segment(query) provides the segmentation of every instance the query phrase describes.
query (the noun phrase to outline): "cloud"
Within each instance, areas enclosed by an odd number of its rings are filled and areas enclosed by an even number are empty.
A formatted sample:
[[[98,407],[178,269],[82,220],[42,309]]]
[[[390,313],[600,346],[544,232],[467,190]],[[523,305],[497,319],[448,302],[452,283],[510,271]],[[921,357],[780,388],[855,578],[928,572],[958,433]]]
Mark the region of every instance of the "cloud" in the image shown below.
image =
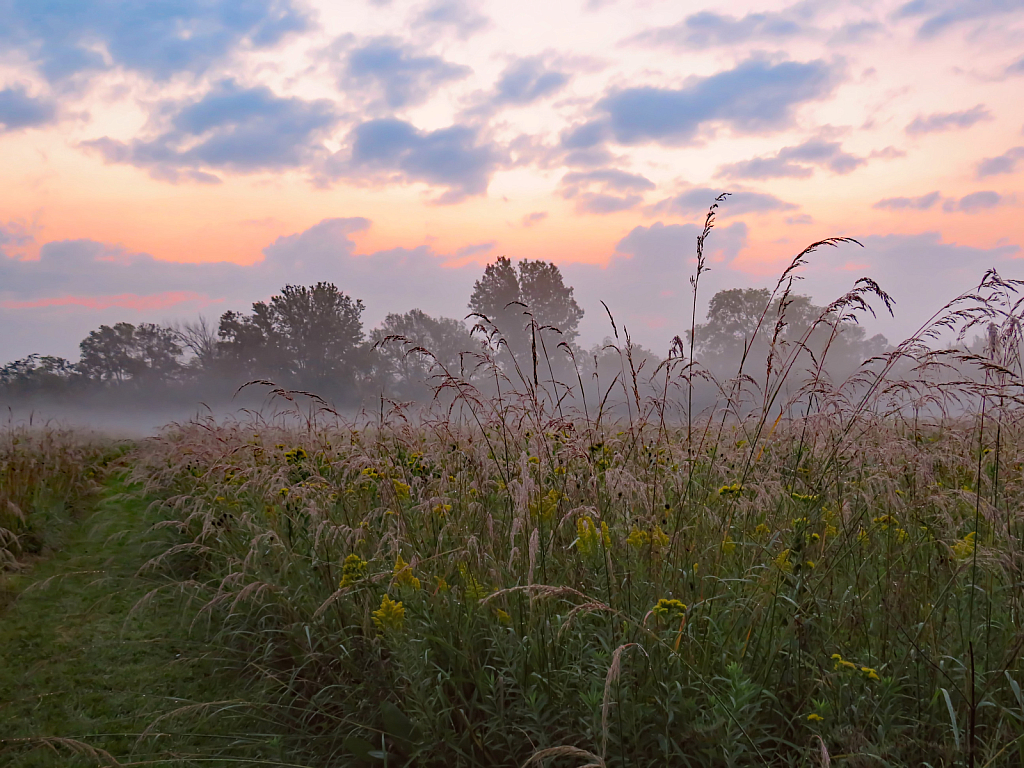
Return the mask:
[[[995,175],[1012,173],[1016,170],[1018,162],[1024,160],[1024,146],[1020,146],[1011,148],[1001,155],[981,160],[978,164],[976,173],[979,178]]]
[[[548,218],[548,212],[533,212],[523,216],[521,222],[523,227],[531,227],[543,221]]]
[[[393,179],[407,183],[420,182],[448,188],[435,203],[456,203],[468,196],[486,193],[490,177],[497,164],[497,154],[493,147],[478,142],[478,131],[474,128],[457,125],[431,131],[420,131],[408,122],[392,118],[364,122],[354,128],[350,136],[351,154],[349,161],[336,161],[331,165],[334,172],[340,175],[361,171],[376,171],[391,174]]]
[[[344,89],[363,88],[380,91],[386,106],[395,109],[420,104],[430,99],[438,88],[446,83],[461,79],[469,75],[472,71],[469,67],[450,63],[440,56],[417,54],[413,48],[393,38],[382,37],[370,40],[347,53],[340,83]]]
[[[801,144],[784,148],[772,156],[760,157],[725,165],[718,169],[716,175],[723,178],[738,179],[803,178],[813,175],[813,166],[825,167],[837,174],[846,174],[866,163],[866,159],[844,152],[839,142],[832,142],[819,139],[811,139]]]
[[[642,175],[629,173],[618,169],[599,169],[585,172],[573,171],[565,174],[561,181],[561,193],[563,198],[575,200],[577,211],[581,213],[604,214],[613,213],[633,208],[643,200],[641,192],[655,190],[655,184]]]
[[[1017,75],[1024,74],[1024,56],[1007,67],[1006,72],[1007,75]]]
[[[606,266],[590,264],[569,264],[561,267],[567,283],[574,286],[577,299],[586,311],[580,330],[586,338],[597,339],[611,335],[611,328],[599,302],[604,300],[612,312],[620,330],[625,326],[635,340],[661,353],[666,350],[673,335],[680,334],[689,324],[688,300],[692,295],[688,279],[693,270],[695,242],[702,228],[695,224],[665,224],[659,221],[649,226],[637,226],[619,241]],[[708,276],[710,297],[716,286],[729,287],[737,278],[729,264],[747,244],[747,226],[740,221],[716,229],[708,239],[707,253],[712,266]]]
[[[10,249],[23,247],[34,242],[34,238],[23,225],[18,222],[9,222],[6,224],[0,224],[0,259],[11,256]]]
[[[0,28],[0,39],[6,47],[22,50],[51,82],[62,82],[78,74],[121,66],[163,81],[183,72],[200,75],[243,45],[261,49],[276,44],[288,33],[307,30],[310,19],[290,0],[182,0],[162,3],[116,2],[109,0],[78,0],[70,5],[36,0],[9,0],[3,4],[4,21]]]
[[[956,129],[966,129],[979,122],[992,119],[990,112],[981,103],[968,110],[949,113],[937,113],[927,116],[919,116],[906,126],[905,132],[910,135],[919,135]]]
[[[57,111],[55,103],[45,98],[34,98],[28,95],[24,88],[14,86],[0,90],[0,133],[15,131],[20,129],[38,127],[53,122],[56,118]]]
[[[264,85],[246,89],[230,79],[219,83],[199,100],[173,106],[168,130],[151,140],[136,139],[126,143],[108,137],[82,142],[82,147],[96,151],[109,163],[125,163],[149,169],[154,178],[175,182],[185,179],[206,183],[217,182],[217,177],[198,169],[207,168],[246,173],[302,167],[327,154],[322,142],[339,120],[332,101],[324,100],[306,101],[295,97],[279,97]]]
[[[821,60],[803,63],[790,61],[773,64],[761,58],[753,58],[739,64],[736,68],[697,80],[679,89],[652,87],[627,88],[613,92],[598,102],[597,109],[606,116],[593,123],[575,128],[570,138],[593,145],[608,132],[621,144],[639,144],[653,142],[670,145],[693,142],[702,126],[711,123],[722,123],[741,133],[765,133],[791,125],[796,107],[805,102],[824,98],[832,92],[838,78],[835,68]]]
[[[708,11],[702,11],[691,15],[674,25],[647,30],[629,39],[628,43],[646,46],[655,45],[667,46],[681,50],[705,49],[720,46],[731,46],[753,41],[759,42],[782,43],[807,31],[804,25],[806,20],[791,8],[780,12],[749,13],[739,18]]]
[[[933,207],[941,199],[941,195],[938,191],[934,191],[925,195],[916,197],[896,197],[883,199],[875,203],[872,207],[876,209],[889,210],[927,210]]]
[[[504,70],[495,87],[494,104],[501,106],[523,106],[554,94],[567,84],[570,78],[567,73],[549,68],[540,57],[526,57],[513,62]]]
[[[917,18],[922,19],[921,25],[918,29],[918,36],[922,38],[934,37],[950,27],[964,22],[981,21],[990,18],[1021,12],[1024,8],[1018,0],[971,0],[967,3],[960,0],[911,0],[897,10],[895,18]]]
[[[411,25],[414,30],[430,32],[434,34],[451,31],[460,39],[466,39],[489,26],[491,22],[487,16],[481,13],[471,0],[431,0],[412,20]]]
[[[718,212],[720,216],[737,215],[749,213],[764,213],[795,210],[799,207],[770,194],[738,190],[731,193],[725,201],[719,204]],[[706,214],[714,200],[723,190],[704,187],[695,187],[673,197],[662,201],[651,207],[650,213],[665,213],[690,216],[695,214],[702,215]]]
[[[456,250],[455,255],[458,258],[463,258],[489,252],[497,245],[497,241],[490,241],[466,245]]]
[[[947,212],[962,212],[970,214],[980,212],[994,208],[1007,201],[1004,197],[993,191],[980,191],[966,195],[958,200],[952,199],[946,200],[943,205],[943,210]]]

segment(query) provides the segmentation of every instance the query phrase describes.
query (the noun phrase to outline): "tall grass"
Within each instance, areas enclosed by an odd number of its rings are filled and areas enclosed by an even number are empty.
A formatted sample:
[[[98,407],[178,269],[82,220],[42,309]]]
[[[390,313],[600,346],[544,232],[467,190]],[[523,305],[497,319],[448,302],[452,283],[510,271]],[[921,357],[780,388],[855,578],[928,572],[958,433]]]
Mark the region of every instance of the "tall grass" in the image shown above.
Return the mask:
[[[180,542],[153,560],[188,597],[196,628],[210,633],[280,691],[272,716],[307,735],[305,761],[316,764],[507,766],[818,765],[1008,765],[1024,760],[1022,595],[1024,471],[1017,285],[989,272],[977,290],[956,299],[889,355],[870,361],[846,382],[832,382],[824,360],[842,322],[890,299],[869,279],[832,304],[801,342],[781,342],[793,276],[822,241],[799,255],[780,281],[762,320],[776,329],[763,373],[751,374],[749,360],[732,381],[716,381],[690,357],[670,358],[655,374],[654,396],[642,397],[627,335],[620,376],[613,382],[544,383],[544,355],[535,355],[515,387],[492,359],[481,359],[496,385],[487,397],[455,373],[437,370],[438,407],[416,414],[382,399],[378,413],[351,421],[316,407],[297,422],[200,422],[174,426],[139,451],[135,478],[159,497]],[[985,353],[926,347],[939,333],[980,328],[990,333]],[[693,413],[693,387],[705,380],[722,394],[713,408]],[[824,348],[811,349],[808,339],[831,327]],[[609,394],[618,386],[623,407],[614,418]]]
[[[40,427],[12,422],[0,427],[0,570],[16,568],[25,557],[38,554],[45,548],[57,545],[62,531],[72,517],[85,509],[97,487],[95,477],[98,464],[109,448],[105,441],[91,438],[78,432],[50,425]]]

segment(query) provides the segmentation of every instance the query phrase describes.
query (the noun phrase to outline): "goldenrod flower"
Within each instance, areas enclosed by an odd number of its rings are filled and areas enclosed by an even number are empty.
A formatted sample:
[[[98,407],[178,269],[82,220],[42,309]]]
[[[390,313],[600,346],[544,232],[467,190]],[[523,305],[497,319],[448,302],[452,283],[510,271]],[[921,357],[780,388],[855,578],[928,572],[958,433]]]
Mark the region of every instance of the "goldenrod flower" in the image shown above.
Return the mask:
[[[381,632],[388,630],[393,631],[398,631],[402,629],[404,624],[404,614],[405,610],[402,601],[394,601],[386,594],[384,594],[379,609],[372,612],[371,616],[374,623]]]
[[[866,667],[861,667],[860,670],[868,679],[878,681],[880,679],[877,673],[874,669]]]
[[[627,538],[627,544],[632,547],[638,549],[642,549],[650,543],[651,537],[647,532],[641,530],[635,526],[633,526],[629,535]]]
[[[734,483],[734,484],[722,486],[718,491],[719,495],[728,496],[735,496],[741,494],[743,489],[739,483]]]
[[[965,560],[969,559],[974,555],[975,549],[975,532],[972,531],[963,538],[953,543],[952,548],[955,557],[959,560]]]
[[[731,555],[735,550],[736,544],[729,534],[726,535],[721,544],[721,550],[724,555]]]
[[[500,623],[507,625],[511,625],[512,620],[509,614],[505,611],[497,608],[495,612]]]
[[[590,517],[585,516],[577,519],[577,534],[576,545],[579,552],[587,557],[591,557],[597,552],[598,546],[598,537],[597,530],[594,523]]]
[[[820,722],[824,720],[822,716],[816,713],[813,713],[807,716],[807,720],[811,722]]]
[[[669,538],[657,524],[651,533],[651,540],[653,547],[660,550],[666,548],[670,542]]]
[[[792,571],[793,566],[790,560],[790,550],[785,548],[775,559],[775,565],[784,572],[788,573]]]
[[[410,494],[410,486],[407,484],[399,480],[393,480],[393,485],[396,495],[399,500],[404,500],[409,498]]]
[[[673,619],[679,619],[685,616],[687,606],[677,599],[660,598],[652,610],[655,617],[662,620]]]
[[[367,562],[363,560],[356,554],[349,554],[343,563],[342,572],[342,578],[339,584],[339,588],[345,588],[359,581],[365,577]]]
[[[405,587],[409,587],[416,589],[420,589],[420,580],[413,575],[412,566],[405,562],[400,553],[396,559],[393,571],[393,579],[396,584]]]

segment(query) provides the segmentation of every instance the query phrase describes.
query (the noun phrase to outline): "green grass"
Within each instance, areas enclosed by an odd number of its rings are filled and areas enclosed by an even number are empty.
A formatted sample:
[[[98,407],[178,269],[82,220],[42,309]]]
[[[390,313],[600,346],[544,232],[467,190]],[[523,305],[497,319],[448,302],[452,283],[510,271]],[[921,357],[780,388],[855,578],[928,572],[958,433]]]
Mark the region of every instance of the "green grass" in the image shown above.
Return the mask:
[[[152,601],[133,613],[132,609],[155,584],[137,572],[162,541],[147,532],[154,520],[142,499],[118,494],[125,489],[116,482],[108,484],[94,513],[69,525],[61,550],[24,573],[0,575],[0,757],[0,764],[14,768],[45,766],[87,766],[112,762],[62,739],[74,740],[104,751],[123,764],[200,765],[279,764],[285,751],[278,737],[261,733],[268,730],[250,708],[237,705],[214,706],[201,717],[191,716],[185,729],[175,716],[157,722],[154,731],[162,736],[138,738],[157,718],[191,704],[243,699],[243,681],[218,658],[214,647],[191,635],[182,621],[182,606],[171,596]]]

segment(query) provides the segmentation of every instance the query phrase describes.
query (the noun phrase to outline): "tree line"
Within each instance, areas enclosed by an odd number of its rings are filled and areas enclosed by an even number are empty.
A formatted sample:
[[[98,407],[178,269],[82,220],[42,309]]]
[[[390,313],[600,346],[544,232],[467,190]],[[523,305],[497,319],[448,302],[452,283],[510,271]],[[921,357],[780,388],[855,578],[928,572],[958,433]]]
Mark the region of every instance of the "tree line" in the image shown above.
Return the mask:
[[[514,262],[504,256],[487,266],[473,288],[465,320],[431,316],[418,309],[388,315],[380,325],[366,333],[362,320],[365,304],[327,281],[308,286],[286,285],[268,300],[255,302],[249,312],[226,311],[215,325],[203,318],[169,327],[151,323],[102,325],[80,341],[78,362],[37,353],[0,367],[0,391],[10,398],[110,391],[198,388],[219,382],[234,388],[250,380],[268,380],[284,387],[315,392],[342,402],[356,402],[366,395],[413,399],[429,394],[431,384],[442,371],[469,380],[480,373],[480,361],[489,357],[510,380],[537,378],[576,381],[580,372],[607,372],[609,378],[623,371],[622,345],[609,338],[585,351],[578,344],[578,329],[584,313],[555,263],[536,260]],[[718,375],[726,375],[738,359],[770,343],[779,330],[759,321],[771,296],[763,288],[722,290],[712,298],[706,321],[692,329],[694,357]],[[889,346],[883,336],[868,337],[857,324],[840,320],[829,335],[830,354],[852,367]],[[805,296],[789,296],[783,337],[797,339],[824,311]],[[629,365],[652,372],[662,360],[655,352],[632,345]],[[686,357],[690,346],[677,337],[665,355]]]

